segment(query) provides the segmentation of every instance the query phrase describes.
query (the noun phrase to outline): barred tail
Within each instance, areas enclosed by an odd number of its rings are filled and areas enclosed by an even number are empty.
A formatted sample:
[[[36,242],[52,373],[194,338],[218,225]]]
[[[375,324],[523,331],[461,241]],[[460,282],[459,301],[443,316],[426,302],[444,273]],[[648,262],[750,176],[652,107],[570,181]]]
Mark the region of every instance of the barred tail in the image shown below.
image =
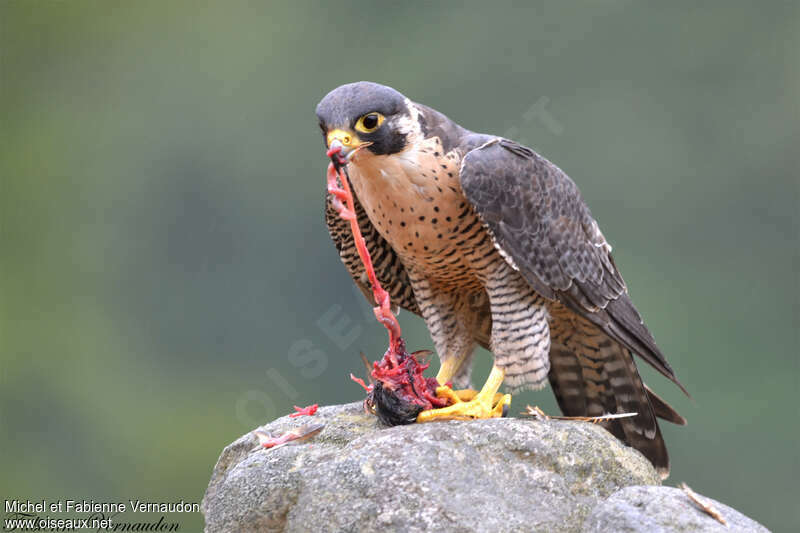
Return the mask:
[[[667,478],[669,471],[669,457],[656,418],[660,417],[674,423],[685,424],[685,419],[653,392],[642,382],[630,351],[611,338],[590,322],[575,317],[567,327],[556,327],[550,353],[551,367],[548,377],[560,407],[566,416],[598,416],[609,413],[638,413],[635,417],[610,420],[602,423],[604,427],[621,440],[640,451],[654,466],[662,477]]]

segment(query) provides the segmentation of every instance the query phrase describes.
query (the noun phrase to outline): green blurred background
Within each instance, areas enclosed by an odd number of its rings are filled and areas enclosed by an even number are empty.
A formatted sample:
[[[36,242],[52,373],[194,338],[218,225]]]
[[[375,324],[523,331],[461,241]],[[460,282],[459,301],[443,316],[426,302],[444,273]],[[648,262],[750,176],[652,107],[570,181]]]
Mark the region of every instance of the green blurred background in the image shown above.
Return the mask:
[[[693,399],[645,368],[645,378],[689,419],[688,427],[663,427],[674,464],[669,484],[682,481],[781,532],[800,529],[798,498],[798,173],[800,158],[800,8],[793,2],[639,3],[632,2],[387,4],[353,3],[4,1],[0,5],[0,205],[2,220],[0,439],[0,497],[184,500],[199,501],[221,448],[250,429],[300,405],[350,402],[364,396],[347,373],[364,374],[357,352],[379,357],[386,337],[351,284],[328,239],[322,216],[325,156],[313,109],[324,93],[343,83],[364,79],[385,83],[445,113],[469,129],[514,137],[553,160],[577,182],[608,238],[638,307]],[[421,319],[400,315],[411,348],[432,347]],[[516,408],[531,402],[556,413],[551,391],[517,395]],[[201,529],[201,515],[180,516],[183,531]],[[475,377],[483,379],[490,361],[483,352]]]

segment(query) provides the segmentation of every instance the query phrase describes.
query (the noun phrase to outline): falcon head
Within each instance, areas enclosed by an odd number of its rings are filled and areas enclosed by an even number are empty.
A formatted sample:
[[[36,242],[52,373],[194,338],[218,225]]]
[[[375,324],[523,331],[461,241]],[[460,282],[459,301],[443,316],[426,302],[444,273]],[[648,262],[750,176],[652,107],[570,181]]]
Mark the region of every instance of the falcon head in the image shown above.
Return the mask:
[[[337,144],[341,146],[343,155],[352,157],[363,148],[376,155],[390,155],[404,151],[411,141],[409,137],[412,132],[419,129],[419,123],[412,115],[413,104],[403,95],[392,88],[371,82],[362,81],[340,86],[327,94],[317,106],[316,113],[328,149]]]

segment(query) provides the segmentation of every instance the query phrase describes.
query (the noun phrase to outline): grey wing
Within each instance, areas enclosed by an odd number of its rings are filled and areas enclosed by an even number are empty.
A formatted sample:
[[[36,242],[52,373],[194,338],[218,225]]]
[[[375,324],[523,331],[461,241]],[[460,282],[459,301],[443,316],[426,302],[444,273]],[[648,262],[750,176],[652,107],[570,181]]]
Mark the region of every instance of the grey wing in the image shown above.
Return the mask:
[[[611,337],[641,357],[684,390],[629,298],[625,284],[611,256],[610,248],[573,181],[557,167],[531,150],[509,140],[496,138],[466,153],[462,161],[460,179],[464,193],[492,235],[496,247],[511,265],[521,273],[534,289],[547,298],[560,302],[577,314],[589,320]]]
[[[416,314],[420,314],[405,268],[393,249],[378,232],[369,219],[354,193],[354,202],[358,223],[374,266],[377,278],[386,291],[390,294],[392,305],[401,307]],[[342,219],[332,205],[331,196],[327,194],[325,216],[329,233],[345,266],[356,284],[365,296],[370,304],[375,304],[364,266],[357,252],[349,222]]]

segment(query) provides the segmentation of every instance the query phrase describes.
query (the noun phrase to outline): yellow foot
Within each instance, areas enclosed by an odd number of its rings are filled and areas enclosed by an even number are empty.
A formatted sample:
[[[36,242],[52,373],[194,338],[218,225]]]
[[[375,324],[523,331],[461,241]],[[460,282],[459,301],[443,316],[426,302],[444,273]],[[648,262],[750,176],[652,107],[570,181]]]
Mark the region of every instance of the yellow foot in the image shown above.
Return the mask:
[[[488,394],[467,389],[455,391],[445,385],[437,388],[436,393],[438,397],[449,399],[452,404],[444,408],[422,411],[417,418],[417,422],[427,422],[437,420],[461,420],[495,418],[504,416],[508,411],[511,401],[511,395],[498,393]]]
[[[472,389],[466,389],[454,390],[447,386],[439,386],[436,391],[437,396],[441,398],[448,398],[453,404],[459,402],[467,402],[473,400],[479,393],[479,391]],[[493,405],[498,403],[504,395],[501,393],[495,393],[493,400]]]

